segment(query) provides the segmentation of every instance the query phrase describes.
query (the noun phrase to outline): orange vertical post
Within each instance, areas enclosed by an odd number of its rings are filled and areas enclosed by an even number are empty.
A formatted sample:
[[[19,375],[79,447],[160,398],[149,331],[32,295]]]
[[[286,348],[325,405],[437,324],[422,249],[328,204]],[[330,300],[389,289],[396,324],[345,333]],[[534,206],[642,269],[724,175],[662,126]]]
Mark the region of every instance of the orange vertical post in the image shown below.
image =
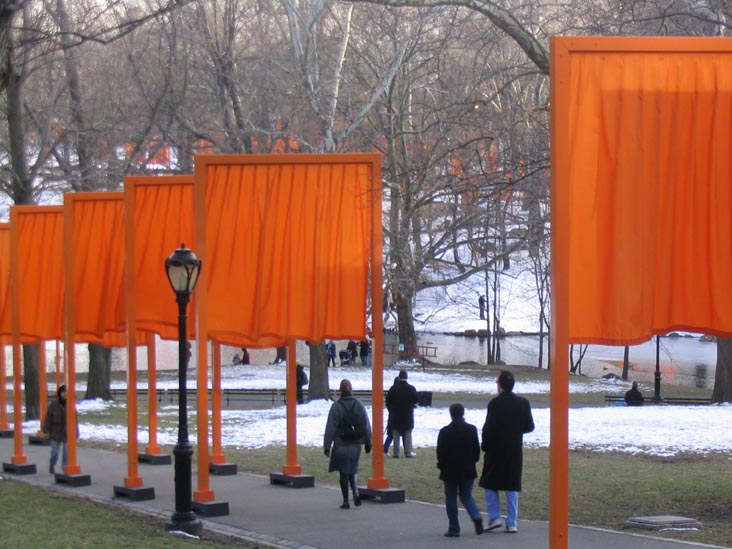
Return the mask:
[[[0,430],[6,431],[9,430],[9,426],[7,412],[7,394],[6,387],[7,375],[6,352],[5,345],[0,345],[0,373],[2,374],[0,377]]]
[[[215,464],[221,464],[226,462],[222,447],[222,435],[221,431],[222,413],[221,367],[221,346],[219,342],[213,341],[212,344],[212,447],[213,453],[211,457],[211,462]]]
[[[302,469],[297,460],[297,369],[296,340],[291,339],[288,341],[287,354],[286,383],[287,443],[286,444],[286,463],[282,469],[283,474],[290,475],[301,475]]]
[[[148,444],[145,450],[147,454],[153,455],[157,455],[161,453],[161,449],[157,441],[157,396],[156,377],[157,361],[155,335],[154,333],[148,332],[147,337],[148,383],[148,431],[149,435]]]
[[[65,252],[64,257],[64,273],[66,282],[64,290],[65,318],[65,339],[64,343],[65,363],[65,379],[67,391],[66,419],[67,423],[67,464],[64,468],[64,474],[69,475],[81,474],[81,469],[77,462],[76,409],[76,382],[75,343],[75,332],[73,291],[74,269],[73,254],[70,254],[73,231],[73,210],[70,203],[66,202],[64,208],[64,248]]]
[[[55,344],[55,372],[56,388],[60,387],[61,383],[62,373],[61,359],[60,346],[60,341],[56,339]]]
[[[127,426],[128,434],[127,457],[127,476],[124,480],[124,487],[129,488],[138,488],[143,486],[143,479],[139,476],[138,459],[139,452],[138,435],[137,349],[137,328],[135,298],[135,266],[129,259],[125,264],[125,298],[127,338]],[[127,207],[132,199],[129,193],[124,196],[125,204],[125,247],[128,257],[134,257],[134,232],[128,228],[135,222],[132,216],[127,214]]]
[[[197,361],[197,489],[193,493],[193,501],[202,503],[215,501],[215,493],[210,487],[209,454],[208,407],[208,351],[207,347],[208,335],[208,270],[206,266],[206,174],[200,165],[196,165],[194,189],[194,238],[197,249],[193,250],[201,260],[201,267],[194,298],[196,319]]]
[[[389,481],[384,475],[383,430],[384,402],[383,379],[384,335],[382,311],[383,311],[383,272],[382,215],[381,166],[378,156],[372,163],[372,188],[370,205],[372,214],[371,227],[371,269],[373,358],[372,371],[372,422],[373,440],[372,463],[372,477],[367,482],[367,487],[373,489],[384,489],[389,488]]]
[[[20,344],[14,336],[13,351],[13,400],[14,434],[14,454],[11,459],[11,464],[20,465],[27,463],[27,458],[23,453],[22,428],[22,408],[21,367],[21,359]]]
[[[48,405],[47,365],[46,356],[45,341],[42,340],[38,342],[39,348],[39,405],[41,423],[45,417]],[[40,428],[37,433],[39,437],[44,436]]]
[[[551,224],[552,228],[551,251],[551,334],[550,379],[551,383],[550,406],[550,478],[549,489],[550,513],[549,541],[551,549],[566,549],[568,545],[569,501],[569,462],[568,439],[569,375],[568,371],[569,319],[569,210],[569,193],[566,176],[569,172],[568,129],[566,119],[557,116],[557,111],[567,114],[569,107],[568,91],[570,85],[569,78],[568,51],[565,44],[551,37],[550,83],[551,87],[550,139],[551,147]]]
[[[13,374],[13,403],[14,425],[14,454],[11,459],[11,463],[18,465],[27,464],[27,458],[23,453],[22,430],[22,410],[21,365],[20,312],[20,288],[18,231],[11,229],[10,238],[10,282],[11,316],[12,346]],[[14,212],[11,208],[11,227]]]

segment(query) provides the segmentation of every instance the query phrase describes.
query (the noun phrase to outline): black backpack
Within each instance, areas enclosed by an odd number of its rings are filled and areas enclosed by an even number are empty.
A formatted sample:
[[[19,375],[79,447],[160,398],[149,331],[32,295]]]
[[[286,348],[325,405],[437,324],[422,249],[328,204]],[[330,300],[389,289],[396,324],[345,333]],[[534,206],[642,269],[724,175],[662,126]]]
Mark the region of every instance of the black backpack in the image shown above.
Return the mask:
[[[351,409],[348,408],[340,399],[338,402],[343,408],[345,412],[340,433],[339,438],[345,442],[355,442],[361,440],[365,435],[364,428],[361,416],[355,411],[356,405],[355,400]]]

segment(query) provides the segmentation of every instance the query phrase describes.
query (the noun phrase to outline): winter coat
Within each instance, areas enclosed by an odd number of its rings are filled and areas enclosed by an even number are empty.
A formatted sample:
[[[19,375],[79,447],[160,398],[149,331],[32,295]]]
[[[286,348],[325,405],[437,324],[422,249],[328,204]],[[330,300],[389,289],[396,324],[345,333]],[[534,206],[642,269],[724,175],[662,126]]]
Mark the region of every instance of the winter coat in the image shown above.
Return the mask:
[[[369,356],[370,352],[370,346],[369,341],[365,340],[360,342],[360,347],[359,354],[361,357],[365,357]]]
[[[414,408],[418,402],[418,395],[416,389],[405,380],[401,380],[390,388],[386,397],[386,403],[389,413],[389,422],[393,430],[401,432],[412,430],[414,427]]]
[[[636,388],[635,389],[631,388],[631,389],[627,391],[625,395],[624,400],[628,406],[643,406],[644,398],[641,392]]]
[[[338,471],[345,474],[354,474],[358,472],[358,464],[362,445],[372,446],[372,432],[368,415],[362,403],[351,395],[342,395],[338,401],[333,403],[330,410],[325,430],[323,444],[325,449],[329,449],[333,446],[330,457],[329,472]],[[365,431],[364,435],[360,440],[352,441],[343,441],[339,436],[341,432],[347,410],[352,410],[360,416]]]
[[[58,399],[53,399],[49,405],[42,427],[42,432],[48,435],[51,440],[66,443],[67,439],[66,418],[66,406],[62,404]]]
[[[480,460],[480,447],[478,438],[477,429],[474,425],[465,422],[464,418],[455,419],[440,430],[437,441],[437,466],[440,471],[439,480],[460,483],[477,477],[476,463]]]
[[[326,347],[328,355],[333,358],[335,359],[336,357],[336,347],[334,343],[328,343]]]
[[[302,366],[298,366],[296,370],[296,380],[297,388],[300,389],[308,384],[309,379]]]
[[[529,402],[524,398],[516,395],[512,392],[503,392],[489,402],[486,419],[482,433],[482,448],[485,453],[483,468],[479,483],[481,487],[493,490],[516,491],[521,491],[523,434],[534,430],[534,424]]]

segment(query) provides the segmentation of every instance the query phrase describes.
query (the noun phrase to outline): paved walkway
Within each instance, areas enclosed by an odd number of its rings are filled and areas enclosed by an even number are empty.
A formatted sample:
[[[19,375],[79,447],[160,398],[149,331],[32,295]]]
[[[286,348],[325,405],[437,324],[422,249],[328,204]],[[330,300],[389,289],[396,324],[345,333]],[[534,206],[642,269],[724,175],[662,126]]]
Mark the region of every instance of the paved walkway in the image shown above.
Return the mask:
[[[211,485],[218,501],[229,502],[230,515],[204,520],[204,528],[254,541],[263,546],[297,548],[341,548],[347,546],[351,549],[380,547],[433,549],[451,547],[523,548],[538,549],[548,547],[548,522],[520,520],[518,535],[509,535],[500,531],[488,532],[479,537],[475,535],[467,514],[461,509],[462,538],[449,539],[442,537],[447,525],[444,506],[410,501],[403,504],[384,504],[365,501],[362,507],[345,511],[338,509],[341,499],[339,489],[317,486],[313,488],[297,489],[270,485],[268,477],[250,474],[239,474],[235,476],[211,476]],[[174,474],[172,465],[162,466],[140,464],[140,473],[147,487],[155,487],[156,499],[137,503],[124,498],[114,498],[113,485],[122,485],[127,468],[125,454],[95,449],[79,448],[79,461],[83,473],[91,476],[92,486],[76,488],[56,483],[47,470],[49,447],[27,445],[24,450],[30,462],[37,465],[38,474],[14,477],[22,481],[75,494],[95,500],[116,504],[169,518],[174,508]],[[637,534],[571,526],[569,536],[572,549],[650,549],[712,546],[663,540]],[[12,439],[0,439],[0,461],[9,462],[13,452]]]

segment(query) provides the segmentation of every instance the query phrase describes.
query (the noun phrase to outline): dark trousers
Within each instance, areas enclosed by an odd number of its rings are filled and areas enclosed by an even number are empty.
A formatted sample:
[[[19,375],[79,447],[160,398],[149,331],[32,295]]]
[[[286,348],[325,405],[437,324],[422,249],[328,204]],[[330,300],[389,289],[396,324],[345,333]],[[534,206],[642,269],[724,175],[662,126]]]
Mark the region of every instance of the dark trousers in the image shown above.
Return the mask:
[[[470,518],[474,520],[481,517],[480,512],[472,496],[472,490],[474,479],[464,481],[460,482],[444,481],[445,502],[449,525],[448,531],[454,533],[459,533],[460,531],[457,500],[459,495],[460,500],[468,513]]]

